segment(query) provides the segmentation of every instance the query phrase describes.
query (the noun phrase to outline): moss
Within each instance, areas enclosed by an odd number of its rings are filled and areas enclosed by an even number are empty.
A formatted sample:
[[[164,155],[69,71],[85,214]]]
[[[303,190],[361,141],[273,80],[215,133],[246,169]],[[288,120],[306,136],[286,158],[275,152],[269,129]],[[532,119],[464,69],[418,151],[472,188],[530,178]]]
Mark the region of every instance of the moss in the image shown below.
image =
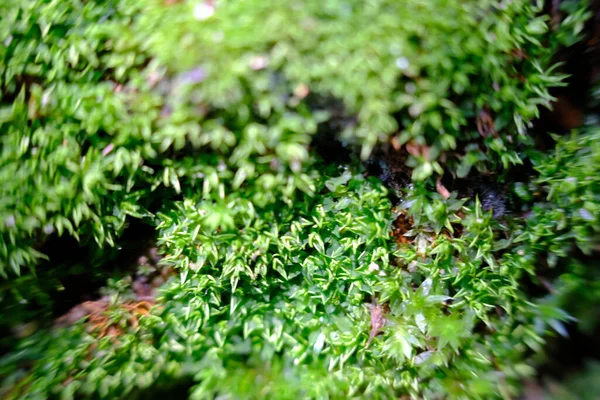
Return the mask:
[[[518,395],[521,381],[535,373],[530,356],[542,354],[546,338],[564,333],[564,324],[574,318],[565,310],[588,270],[570,259],[578,251],[594,255],[598,231],[597,126],[557,139],[556,153],[537,151],[527,128],[552,98],[548,91],[564,79],[550,60],[558,47],[578,39],[587,13],[578,2],[557,29],[548,29],[549,16],[531,1],[452,1],[291,2],[96,1],[12,1],[0,6],[0,29],[8,39],[1,51],[1,138],[0,269],[5,279],[0,306],[8,313],[41,296],[51,304],[53,290],[36,279],[36,265],[46,255],[40,250],[57,238],[74,238],[91,253],[88,268],[95,274],[107,274],[108,247],[122,245],[124,228],[135,219],[154,227],[162,266],[142,264],[136,278],[108,279],[103,298],[86,303],[84,316],[75,307],[61,327],[29,329],[0,362],[6,398],[133,398],[180,384],[189,387],[190,398],[474,398],[484,399]],[[477,200],[440,188],[441,178],[462,179],[480,173],[504,174],[525,159],[536,167],[531,179],[513,185],[521,210],[505,214],[507,190],[473,184]],[[565,264],[565,271],[550,294],[538,278],[548,266]],[[69,268],[48,260],[43,276],[71,275]],[[160,275],[162,284],[158,293],[140,295],[139,286]],[[380,174],[384,182],[370,175],[362,164],[370,155]],[[43,317],[35,312],[14,318],[20,324]],[[334,148],[344,150],[342,158],[326,154]],[[598,298],[592,294],[585,301],[595,305]]]

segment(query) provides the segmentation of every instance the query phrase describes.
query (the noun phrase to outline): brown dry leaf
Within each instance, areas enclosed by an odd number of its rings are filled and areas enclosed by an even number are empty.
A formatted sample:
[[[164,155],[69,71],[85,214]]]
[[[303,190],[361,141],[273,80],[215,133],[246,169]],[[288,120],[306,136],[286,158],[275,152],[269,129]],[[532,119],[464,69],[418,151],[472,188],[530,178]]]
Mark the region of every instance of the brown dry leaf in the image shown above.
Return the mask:
[[[416,142],[412,141],[406,144],[406,149],[408,153],[416,157],[421,156],[425,158],[427,160],[429,160],[430,149],[428,146],[415,143]]]
[[[412,229],[413,224],[410,218],[405,215],[404,213],[400,213],[394,222],[392,231],[392,235],[398,244],[407,244],[411,242],[404,234]]]
[[[110,323],[109,316],[106,314],[110,304],[107,300],[100,300],[85,302],[72,308],[69,312],[57,320],[57,325],[62,326],[74,324],[83,317],[90,316],[86,323],[88,327],[88,332],[97,332],[98,339],[106,336],[117,337],[123,333],[123,329],[115,324]],[[117,306],[128,312],[127,321],[129,326],[135,329],[139,326],[138,316],[147,316],[154,303],[151,301],[139,301],[137,302],[129,301]]]
[[[69,376],[63,383],[63,386],[68,386],[74,379],[74,377],[73,376]]]
[[[448,199],[451,195],[451,194],[445,186],[441,183],[441,179],[438,178],[436,184],[436,189],[439,194],[445,199]]]
[[[513,49],[511,52],[511,56],[518,60],[529,59],[529,57],[523,50],[519,49]]]
[[[391,144],[393,149],[400,152],[401,146],[398,136],[393,136],[390,141]]]
[[[495,125],[494,121],[490,113],[484,110],[481,110],[478,116],[476,121],[477,129],[479,133],[482,137],[487,137],[491,135],[496,135]]]
[[[410,142],[406,144],[406,149],[409,153],[410,154],[414,156],[419,156],[420,154],[420,152],[419,145],[413,142]]]
[[[369,346],[375,336],[377,336],[385,325],[386,321],[385,315],[389,310],[386,304],[382,305],[378,304],[374,301],[374,303],[370,305],[371,323],[371,328],[369,338],[367,342],[366,346]]]
[[[131,303],[123,304],[123,308],[127,310],[127,311],[134,312],[134,311],[139,314],[148,315],[150,310],[154,304],[150,301],[140,301],[136,303]]]
[[[104,300],[98,300],[96,301],[87,301],[80,304],[70,309],[67,313],[60,317],[56,321],[56,326],[62,326],[71,325],[77,322],[82,318],[92,314],[104,311],[108,306],[108,301]]]

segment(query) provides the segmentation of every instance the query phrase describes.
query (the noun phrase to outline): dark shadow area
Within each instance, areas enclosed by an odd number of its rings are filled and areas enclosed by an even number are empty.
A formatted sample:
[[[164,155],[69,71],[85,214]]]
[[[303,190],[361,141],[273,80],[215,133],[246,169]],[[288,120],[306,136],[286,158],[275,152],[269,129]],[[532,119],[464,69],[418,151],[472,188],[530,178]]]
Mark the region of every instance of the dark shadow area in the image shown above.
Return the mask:
[[[106,285],[107,279],[124,277],[135,272],[137,259],[155,243],[155,228],[142,220],[130,218],[126,228],[114,247],[107,246],[100,248],[93,241],[83,244],[77,242],[75,238],[67,236],[50,238],[40,250],[49,257],[49,261],[45,261],[36,267],[36,277],[26,276],[5,283],[0,289],[1,296],[0,313],[4,316],[0,322],[0,356],[12,348],[17,337],[26,333],[28,329],[34,329],[51,326],[56,318],[64,314],[77,304],[99,298],[99,289]],[[23,299],[27,295],[27,302]]]

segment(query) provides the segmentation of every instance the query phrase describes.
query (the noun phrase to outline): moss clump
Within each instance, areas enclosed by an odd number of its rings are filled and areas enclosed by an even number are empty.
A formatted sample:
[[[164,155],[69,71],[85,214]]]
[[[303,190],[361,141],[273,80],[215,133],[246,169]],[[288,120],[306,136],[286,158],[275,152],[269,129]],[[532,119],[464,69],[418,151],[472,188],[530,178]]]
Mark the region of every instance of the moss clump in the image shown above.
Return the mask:
[[[298,5],[289,2],[105,1],[13,1],[1,6],[0,30],[7,36],[0,65],[2,157],[0,179],[2,185],[0,270],[6,279],[0,305],[17,328],[34,319],[42,325],[13,345],[1,364],[7,398],[143,397],[181,382],[192,398],[396,398],[403,395],[428,398],[487,398],[516,396],[522,379],[532,375],[531,353],[542,354],[545,337],[565,332],[570,298],[588,270],[570,263],[552,295],[540,294],[538,276],[547,263],[561,265],[579,248],[589,255],[597,242],[597,127],[558,140],[557,153],[536,152],[526,127],[550,101],[549,89],[563,79],[550,62],[557,47],[577,39],[587,14],[579,3],[556,30],[547,29],[549,17],[529,1],[451,1],[308,2]],[[109,279],[102,298],[69,312],[70,327],[51,327],[55,288],[62,280],[40,281],[34,277],[73,275],[68,267],[39,262],[48,246],[74,237],[90,252],[88,269],[95,275],[106,273],[112,246],[121,246],[124,228],[136,219],[154,227],[167,280],[149,301],[137,288],[159,274],[158,266],[142,263],[136,278]],[[525,160],[537,168],[529,181],[514,184],[519,210],[499,213],[493,200],[460,198],[441,185],[440,175],[460,179],[475,171],[500,174]],[[366,173],[361,163],[377,146],[392,147],[414,182],[406,187],[396,185],[397,205],[382,182]],[[315,136],[336,138],[348,154],[344,165],[327,160]]]

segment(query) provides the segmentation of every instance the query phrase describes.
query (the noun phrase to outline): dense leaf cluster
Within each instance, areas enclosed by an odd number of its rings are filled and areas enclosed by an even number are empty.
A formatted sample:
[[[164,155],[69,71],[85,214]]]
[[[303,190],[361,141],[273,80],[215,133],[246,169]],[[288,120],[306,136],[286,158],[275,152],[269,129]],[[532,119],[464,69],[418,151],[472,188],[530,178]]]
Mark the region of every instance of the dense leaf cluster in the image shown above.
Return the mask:
[[[111,281],[103,314],[115,334],[103,334],[84,317],[66,328],[43,327],[27,334],[0,363],[6,398],[143,397],[152,391],[182,384],[193,398],[398,398],[490,398],[517,395],[520,381],[534,373],[528,355],[542,352],[546,336],[564,332],[572,296],[593,306],[600,297],[584,263],[569,260],[576,250],[590,255],[598,244],[600,190],[596,173],[600,155],[596,126],[557,140],[556,153],[534,152],[527,128],[541,106],[550,105],[549,88],[562,82],[549,61],[556,47],[575,41],[587,14],[582,6],[572,10],[559,28],[550,31],[541,7],[529,1],[360,1],[338,2],[227,1],[109,0],[60,2],[11,0],[0,5],[0,31],[7,38],[1,50],[0,272],[7,278],[0,301],[3,312],[13,312],[45,291],[33,278],[42,247],[51,239],[73,237],[92,249],[115,245],[129,221],[140,218],[155,226],[163,264],[177,273],[160,290],[151,313],[128,307],[133,298],[129,280]],[[527,158],[536,169],[531,179],[513,185],[520,209],[499,221],[476,200],[436,192],[433,175],[466,176],[470,171],[504,169]],[[358,160],[389,139],[396,148],[408,144],[414,184],[399,191],[400,204],[393,204],[383,183],[365,173]],[[332,164],[316,152],[314,135],[331,129],[351,153],[349,165]],[[551,267],[563,272],[549,296],[534,294],[523,282],[541,286],[538,274]],[[101,254],[88,268],[101,272]],[[585,296],[577,292],[582,284],[590,287]]]
[[[0,207],[1,232],[0,273],[5,276],[18,273],[23,266],[34,267],[38,259],[45,256],[38,251],[46,236],[65,233],[86,240],[92,237],[100,244],[114,244],[114,239],[122,231],[127,215],[142,216],[139,201],[142,193],[131,189],[146,173],[142,159],[153,152],[150,142],[152,115],[148,99],[136,105],[130,95],[115,91],[118,80],[128,80],[132,67],[141,65],[146,59],[126,23],[135,11],[127,2],[113,1],[99,6],[91,2],[33,2],[7,1],[0,6],[3,17],[0,23],[4,46],[0,48],[2,59],[0,66],[2,105],[0,123],[2,150],[0,171],[2,203]]]

